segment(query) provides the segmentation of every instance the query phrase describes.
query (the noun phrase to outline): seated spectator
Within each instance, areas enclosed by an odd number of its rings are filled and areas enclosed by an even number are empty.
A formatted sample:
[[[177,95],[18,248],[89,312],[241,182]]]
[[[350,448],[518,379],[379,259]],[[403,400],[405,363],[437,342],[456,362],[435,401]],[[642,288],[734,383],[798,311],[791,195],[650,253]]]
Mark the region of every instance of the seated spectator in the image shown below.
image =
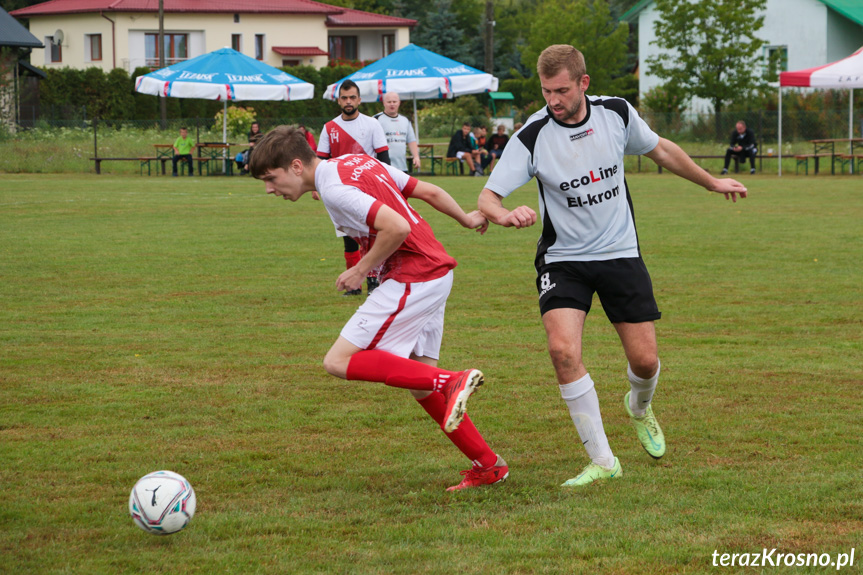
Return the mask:
[[[514,134],[520,130],[523,126],[523,123],[521,122],[517,122],[514,126],[514,131],[513,129]]]
[[[474,162],[480,168],[473,174],[476,176],[484,176],[485,170],[491,162],[493,158],[486,148],[486,140],[487,128],[484,126],[478,125],[473,128],[471,135],[471,145]]]
[[[505,147],[508,142],[509,138],[506,133],[506,129],[504,125],[497,125],[497,133],[491,136],[488,140],[486,147],[490,153],[491,161],[491,168],[496,160],[499,159],[502,154]]]
[[[470,136],[471,128],[469,123],[464,123],[461,129],[455,132],[452,137],[447,152],[447,157],[456,158],[467,165],[471,173],[475,174],[476,170],[471,147]]]
[[[757,154],[757,149],[755,136],[753,131],[748,128],[743,120],[737,122],[735,130],[731,133],[730,145],[727,149],[722,174],[727,174],[732,156],[737,156],[741,162],[748,158],[750,162],[750,173],[755,175],[755,158]]]
[[[192,151],[195,147],[195,143],[192,139],[188,137],[188,131],[186,127],[182,127],[179,132],[179,136],[175,141],[173,145],[172,170],[172,176],[177,177],[178,173],[177,164],[181,161],[186,161],[188,164],[188,175],[193,177],[193,162]]]
[[[248,171],[249,158],[254,146],[264,135],[261,131],[258,121],[256,121],[252,123],[248,136],[249,148],[237,154],[235,161],[239,170],[240,168],[240,175],[245,175]]]

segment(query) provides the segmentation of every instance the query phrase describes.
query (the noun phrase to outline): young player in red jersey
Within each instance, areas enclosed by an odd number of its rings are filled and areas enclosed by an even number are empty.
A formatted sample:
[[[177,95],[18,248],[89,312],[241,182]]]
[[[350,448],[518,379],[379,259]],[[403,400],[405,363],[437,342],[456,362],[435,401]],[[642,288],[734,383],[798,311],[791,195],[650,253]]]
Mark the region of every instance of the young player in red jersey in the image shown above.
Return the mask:
[[[318,157],[325,159],[341,156],[345,154],[366,154],[390,165],[388,144],[383,127],[374,119],[358,111],[361,101],[360,90],[356,83],[351,80],[345,80],[338,88],[338,103],[342,113],[324,125],[317,148]],[[337,231],[337,235],[342,235],[344,244],[344,255],[347,268],[353,267],[362,256],[359,246],[352,238]],[[372,293],[379,283],[379,278],[376,270],[372,270],[367,279],[368,294]],[[346,290],[344,295],[362,295],[361,287],[354,290]]]
[[[449,371],[437,367],[443,330],[445,304],[451,289],[456,263],[435,237],[430,226],[408,203],[409,198],[421,199],[467,228],[485,233],[488,223],[478,211],[467,213],[440,187],[420,181],[365,154],[353,154],[326,161],[316,156],[299,131],[284,125],[268,133],[257,146],[250,165],[251,175],[264,181],[268,193],[296,202],[307,191],[320,198],[337,228],[363,245],[363,255],[358,263],[341,274],[336,281],[337,290],[357,290],[371,269],[381,267],[381,284],[350,319],[323,360],[328,373],[344,379],[377,382],[407,389],[454,443],[473,463],[461,482],[447,490],[457,490],[500,482],[508,476],[508,464],[490,449],[466,413],[466,400],[484,381],[480,370]]]

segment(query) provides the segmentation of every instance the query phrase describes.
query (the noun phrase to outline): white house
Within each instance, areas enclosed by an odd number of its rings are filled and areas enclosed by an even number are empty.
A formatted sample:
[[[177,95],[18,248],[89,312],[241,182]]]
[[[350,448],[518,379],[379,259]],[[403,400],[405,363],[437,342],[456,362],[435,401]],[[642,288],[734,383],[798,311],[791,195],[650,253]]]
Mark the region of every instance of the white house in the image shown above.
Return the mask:
[[[772,53],[779,51],[782,71],[802,69],[823,65],[848,56],[863,45],[863,1],[835,0],[767,0],[764,16],[764,25],[758,32],[758,37],[768,41],[762,52],[762,69],[766,66]],[[650,74],[646,62],[649,57],[658,55],[662,51],[653,43],[656,39],[654,24],[660,17],[653,0],[642,0],[621,17],[638,28],[639,90],[641,96],[663,82]],[[692,104],[695,112],[709,111],[707,101],[697,101]]]
[[[166,65],[201,55],[223,47],[229,47],[276,67],[302,64],[323,67],[332,59],[376,60],[410,43],[410,29],[418,23],[413,20],[343,8],[307,0],[163,0],[164,53]],[[30,62],[39,66],[83,68],[97,66],[107,71],[119,67],[131,72],[137,67],[158,67],[160,52],[158,38],[158,0],[52,0],[10,12],[15,18],[28,19],[30,32],[45,43],[45,49],[34,49]]]

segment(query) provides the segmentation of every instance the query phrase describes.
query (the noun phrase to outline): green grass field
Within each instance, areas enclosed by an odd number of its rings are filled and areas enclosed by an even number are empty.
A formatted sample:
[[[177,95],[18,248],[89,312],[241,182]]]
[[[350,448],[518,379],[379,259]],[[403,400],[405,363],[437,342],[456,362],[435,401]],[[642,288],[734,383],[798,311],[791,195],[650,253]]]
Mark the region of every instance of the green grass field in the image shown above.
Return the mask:
[[[502,486],[454,494],[444,492],[469,465],[405,392],[378,384],[350,383],[326,376],[320,361],[358,301],[340,297],[332,287],[345,262],[323,207],[306,196],[295,205],[266,196],[260,183],[250,179],[64,175],[2,175],[0,210],[0,573],[596,573],[831,572],[837,567],[714,567],[713,553],[831,553],[857,553],[853,573],[863,561],[863,491],[860,472],[863,400],[862,189],[860,177],[742,177],[752,196],[734,204],[667,174],[630,177],[640,238],[664,318],[657,323],[663,371],[654,407],[668,439],[669,453],[657,464],[642,451],[622,406],[627,368],[616,336],[596,303],[585,330],[585,361],[596,383],[609,439],[623,466],[623,479],[575,492],[558,488],[588,462],[555,383],[536,306],[532,260],[539,230],[492,229],[482,237],[420,207],[458,262],[440,365],[452,368],[481,367],[488,382],[470,402],[473,421],[511,466],[510,480]],[[140,475],[160,469],[174,470],[189,478],[198,496],[198,512],[187,530],[169,537],[152,537],[135,528],[127,510],[129,491]],[[467,208],[475,205],[480,179],[436,178]],[[537,204],[533,185],[506,202]]]

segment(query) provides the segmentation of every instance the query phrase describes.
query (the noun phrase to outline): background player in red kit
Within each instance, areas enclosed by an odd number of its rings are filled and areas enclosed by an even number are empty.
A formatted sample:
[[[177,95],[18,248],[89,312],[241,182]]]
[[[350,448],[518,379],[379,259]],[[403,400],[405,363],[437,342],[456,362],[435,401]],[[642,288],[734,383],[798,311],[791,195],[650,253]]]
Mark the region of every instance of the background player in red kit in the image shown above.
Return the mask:
[[[364,154],[374,157],[385,163],[390,164],[388,144],[385,133],[379,122],[368,116],[359,112],[361,100],[359,88],[353,80],[346,80],[338,88],[338,103],[342,113],[324,125],[317,148],[317,155],[324,159],[339,157],[345,154]],[[358,262],[362,255],[356,242],[350,236],[343,236],[346,267],[350,268]],[[367,288],[369,295],[377,287],[379,280],[376,270],[372,270],[367,279]],[[361,287],[351,290],[346,290],[344,295],[362,295]],[[336,235],[343,235],[339,231]]]
[[[257,146],[249,169],[253,176],[264,181],[268,193],[294,201],[309,191],[317,191],[336,228],[364,246],[362,259],[339,276],[335,284],[338,290],[358,289],[370,269],[381,267],[381,284],[348,321],[324,359],[324,368],[335,377],[384,383],[407,389],[454,443],[473,463],[473,468],[462,472],[463,480],[449,491],[502,482],[508,475],[507,463],[490,449],[466,413],[466,402],[471,393],[484,382],[480,370],[449,371],[437,367],[443,330],[445,304],[452,287],[453,271],[457,264],[435,237],[429,225],[407,202],[408,197],[422,200],[466,227],[484,233],[489,223],[478,211],[467,213],[441,187],[418,180],[365,154],[351,154],[327,161],[317,158],[299,131],[284,125],[268,133]]]

